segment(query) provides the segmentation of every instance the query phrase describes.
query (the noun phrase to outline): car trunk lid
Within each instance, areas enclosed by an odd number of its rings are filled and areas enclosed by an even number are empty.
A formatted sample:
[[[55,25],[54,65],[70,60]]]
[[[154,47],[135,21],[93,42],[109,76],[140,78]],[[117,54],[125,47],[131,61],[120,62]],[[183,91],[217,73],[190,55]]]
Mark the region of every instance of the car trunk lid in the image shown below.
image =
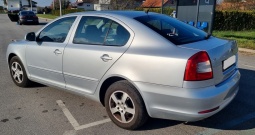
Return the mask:
[[[237,67],[237,55],[238,49],[237,45],[235,41],[219,39],[220,38],[211,37],[209,39],[197,42],[187,44],[179,46],[179,47],[201,51],[206,51],[208,54],[210,58],[213,71],[213,77],[214,85],[220,84],[220,83],[228,78],[233,74]]]

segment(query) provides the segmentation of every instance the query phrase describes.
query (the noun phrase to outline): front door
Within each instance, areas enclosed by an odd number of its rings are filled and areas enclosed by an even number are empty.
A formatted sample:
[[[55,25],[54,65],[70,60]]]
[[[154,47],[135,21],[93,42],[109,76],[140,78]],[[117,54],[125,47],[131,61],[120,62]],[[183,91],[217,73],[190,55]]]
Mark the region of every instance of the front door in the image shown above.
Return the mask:
[[[71,17],[66,17],[58,20],[52,23],[47,26],[38,34],[36,42],[28,42],[28,44],[26,48],[26,55],[27,65],[30,76],[32,80],[36,80],[40,82],[64,88],[65,87],[65,83],[62,70],[62,61],[64,49],[68,41],[68,34],[71,27],[76,18],[75,16]]]

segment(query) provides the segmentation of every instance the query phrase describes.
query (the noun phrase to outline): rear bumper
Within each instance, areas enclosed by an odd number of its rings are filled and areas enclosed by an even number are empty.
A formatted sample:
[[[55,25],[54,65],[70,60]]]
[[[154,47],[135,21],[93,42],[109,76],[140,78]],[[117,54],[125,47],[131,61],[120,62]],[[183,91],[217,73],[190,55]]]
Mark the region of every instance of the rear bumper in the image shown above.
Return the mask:
[[[21,21],[20,19],[21,23],[37,23],[38,21],[38,19],[21,19]]]
[[[148,113],[151,117],[158,118],[177,120],[184,121],[197,121],[211,116],[218,112],[227,106],[234,98],[239,90],[239,86],[240,74],[237,69],[234,74],[229,78],[223,82],[219,85],[197,89],[190,89],[174,87],[165,86],[159,85],[140,82],[135,82],[135,86],[136,85],[140,91],[145,103]],[[220,108],[216,110],[208,113],[203,114],[199,114],[198,112],[215,108],[218,107]]]

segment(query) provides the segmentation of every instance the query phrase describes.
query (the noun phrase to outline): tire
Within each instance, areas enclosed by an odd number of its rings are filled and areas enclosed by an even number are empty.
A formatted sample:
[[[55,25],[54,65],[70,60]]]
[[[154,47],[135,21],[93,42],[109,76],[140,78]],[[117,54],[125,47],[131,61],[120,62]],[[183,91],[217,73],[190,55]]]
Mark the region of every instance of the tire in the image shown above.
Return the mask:
[[[18,25],[22,25],[21,21],[19,19],[18,21]]]
[[[105,107],[109,117],[116,125],[122,128],[130,130],[134,130],[142,126],[147,120],[149,116],[148,115],[142,98],[140,94],[135,87],[128,82],[128,81],[123,80],[114,83],[108,88],[106,92],[104,102],[105,100]]]
[[[20,59],[16,56],[12,57],[9,63],[9,66],[11,77],[13,81],[17,86],[22,87],[26,87],[30,86],[31,82],[28,78],[27,75],[26,71]]]

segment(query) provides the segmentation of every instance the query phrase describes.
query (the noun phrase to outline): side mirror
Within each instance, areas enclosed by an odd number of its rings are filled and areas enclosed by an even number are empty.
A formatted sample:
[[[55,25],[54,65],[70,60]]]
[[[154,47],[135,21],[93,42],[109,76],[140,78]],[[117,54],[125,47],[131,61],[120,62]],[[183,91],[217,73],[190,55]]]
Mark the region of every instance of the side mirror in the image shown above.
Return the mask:
[[[28,42],[29,41],[36,41],[36,37],[34,32],[31,32],[29,33],[25,36],[25,38]]]

